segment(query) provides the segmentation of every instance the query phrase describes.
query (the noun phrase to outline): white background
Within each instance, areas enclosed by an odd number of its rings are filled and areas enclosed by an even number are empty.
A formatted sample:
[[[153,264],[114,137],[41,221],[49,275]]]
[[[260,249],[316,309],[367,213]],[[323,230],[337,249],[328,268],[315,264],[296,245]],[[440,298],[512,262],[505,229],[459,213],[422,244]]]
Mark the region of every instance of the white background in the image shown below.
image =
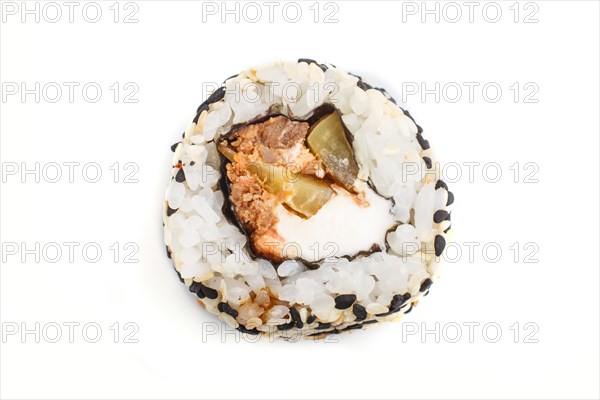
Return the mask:
[[[314,23],[310,3],[301,3],[302,19],[297,24],[286,22],[278,8],[271,24],[265,15],[260,23],[220,23],[218,14],[203,22],[201,2],[138,1],[137,24],[113,23],[112,1],[102,3],[103,16],[97,24],[85,22],[78,7],[70,24],[66,14],[55,24],[7,15],[0,28],[1,82],[28,83],[98,82],[104,93],[97,103],[86,102],[76,88],[74,103],[69,103],[66,90],[58,103],[10,95],[0,103],[2,168],[18,163],[99,163],[104,174],[98,183],[85,182],[78,167],[72,184],[65,175],[57,184],[18,175],[4,177],[1,193],[1,239],[3,243],[98,243],[104,251],[98,263],[85,262],[78,247],[72,264],[65,253],[57,263],[5,254],[1,270],[1,319],[4,328],[78,322],[73,343],[69,343],[67,327],[57,344],[32,335],[2,335],[0,393],[3,398],[124,398],[284,397],[521,398],[599,398],[598,122],[599,96],[599,6],[597,2],[538,1],[535,24],[522,21],[533,9],[520,4],[519,23],[514,22],[513,2],[498,2],[503,12],[497,24],[485,21],[480,3],[470,24],[464,3],[458,3],[464,15],[458,23],[404,14],[402,2],[338,2],[337,23]],[[454,81],[464,88],[460,101],[408,95],[405,102],[443,162],[499,163],[503,176],[494,184],[476,168],[472,183],[466,175],[450,186],[457,198],[452,212],[455,243],[478,242],[471,262],[464,247],[461,261],[446,264],[444,277],[404,320],[318,342],[249,342],[224,329],[211,333],[217,320],[200,309],[175,275],[163,251],[161,222],[162,200],[170,170],[170,145],[177,140],[203,99],[202,82],[219,82],[240,70],[272,60],[310,57],[351,71],[402,99],[403,82],[427,83],[428,88]],[[421,339],[421,328],[435,329],[435,323],[462,325],[462,337],[456,344],[430,334]],[[111,164],[137,163],[139,183],[115,183]],[[113,101],[113,82],[138,84],[135,104]],[[514,182],[513,163],[536,163],[538,183]],[[104,334],[98,343],[87,343],[81,332],[82,324],[96,322]],[[495,104],[482,97],[481,86],[495,81],[504,91]],[[503,250],[497,262],[486,261],[481,246],[492,241]],[[123,263],[123,244],[131,242],[138,244],[137,263]],[[125,322],[137,323],[136,343],[124,343]],[[537,84],[536,103],[525,103],[524,83]],[[501,327],[503,336],[495,344],[493,328],[484,336],[481,327],[488,322]],[[525,260],[529,241],[540,248],[529,263]],[[464,82],[479,82],[471,103]],[[466,323],[480,323],[470,344]],[[116,263],[109,247],[116,241],[122,248]],[[528,321],[540,329],[526,341]],[[516,100],[510,87],[517,81],[522,89]],[[120,322],[118,344],[109,328]],[[516,259],[510,247],[517,241],[521,249]],[[521,332],[515,343],[515,322]],[[416,327],[419,334],[406,335]]]

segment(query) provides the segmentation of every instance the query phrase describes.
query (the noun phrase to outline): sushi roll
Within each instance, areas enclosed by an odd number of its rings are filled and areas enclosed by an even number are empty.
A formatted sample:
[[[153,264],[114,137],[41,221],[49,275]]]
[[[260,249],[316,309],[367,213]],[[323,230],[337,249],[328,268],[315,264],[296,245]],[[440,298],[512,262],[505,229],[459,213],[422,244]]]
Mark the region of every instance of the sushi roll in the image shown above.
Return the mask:
[[[166,251],[180,279],[206,309],[240,331],[249,334],[287,337],[315,337],[364,327],[409,313],[440,275],[440,258],[450,229],[450,206],[454,199],[433,161],[430,145],[409,113],[398,106],[385,90],[372,87],[359,77],[332,66],[303,58],[293,62],[278,62],[246,70],[226,80],[199,108],[180,142],[174,144],[171,178],[166,191],[163,216]]]

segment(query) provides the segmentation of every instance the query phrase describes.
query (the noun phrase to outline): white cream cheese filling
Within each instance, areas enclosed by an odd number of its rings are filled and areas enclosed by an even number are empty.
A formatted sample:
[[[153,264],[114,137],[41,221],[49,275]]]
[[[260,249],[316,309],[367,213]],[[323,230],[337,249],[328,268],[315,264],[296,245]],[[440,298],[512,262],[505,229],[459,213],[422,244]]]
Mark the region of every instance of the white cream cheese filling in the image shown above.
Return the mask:
[[[361,189],[364,193],[365,204],[360,204],[352,194],[344,191],[339,191],[314,215],[307,219],[302,218],[280,205],[276,208],[275,213],[279,220],[274,229],[285,240],[284,257],[289,258],[298,257],[310,262],[316,261],[329,257],[352,256],[361,251],[369,251],[374,244],[385,249],[385,238],[388,229],[394,226],[395,222],[391,210],[393,203],[374,192],[371,188],[364,184]]]

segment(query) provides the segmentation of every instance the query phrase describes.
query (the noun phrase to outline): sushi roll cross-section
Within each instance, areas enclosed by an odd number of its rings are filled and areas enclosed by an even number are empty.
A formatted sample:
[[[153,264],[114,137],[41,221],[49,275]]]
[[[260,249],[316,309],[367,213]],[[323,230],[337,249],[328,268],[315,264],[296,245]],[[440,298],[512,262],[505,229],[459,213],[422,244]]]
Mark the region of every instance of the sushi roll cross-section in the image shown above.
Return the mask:
[[[377,322],[400,317],[412,309],[440,275],[442,257],[450,227],[450,208],[455,198],[441,178],[423,131],[385,90],[371,87],[360,78],[331,65],[303,59],[292,62],[277,62],[246,70],[228,79],[198,109],[181,142],[173,145],[172,177],[166,192],[163,218],[166,249],[178,276],[206,309],[243,333],[285,337],[317,337],[370,326]]]

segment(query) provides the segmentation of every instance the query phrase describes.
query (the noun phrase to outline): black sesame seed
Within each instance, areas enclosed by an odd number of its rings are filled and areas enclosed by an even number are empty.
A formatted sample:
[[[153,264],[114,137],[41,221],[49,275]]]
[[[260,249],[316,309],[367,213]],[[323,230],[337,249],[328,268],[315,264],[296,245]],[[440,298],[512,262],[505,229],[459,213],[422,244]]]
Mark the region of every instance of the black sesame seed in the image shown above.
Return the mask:
[[[319,325],[314,329],[320,330],[327,329],[331,327],[331,323],[319,323]]]
[[[440,235],[436,235],[434,241],[434,245],[435,253],[436,257],[439,257],[442,253],[445,247],[446,243],[444,237]]]
[[[430,144],[429,143],[426,139],[425,140],[419,132],[416,136],[418,142],[420,146],[423,150],[426,150],[430,148]]]
[[[377,320],[367,320],[369,321],[365,321],[364,320],[363,325],[366,324],[372,324],[377,322]]]
[[[454,203],[454,196],[452,192],[448,191],[448,195],[447,202],[446,206],[449,206]]]
[[[178,209],[173,209],[169,206],[167,206],[166,215],[169,217],[175,213]]]
[[[316,316],[315,315],[311,315],[307,317],[307,324],[311,324],[312,323],[316,320]]]
[[[277,326],[279,330],[283,331],[285,330],[289,330],[294,327],[295,323],[294,321],[290,321],[289,323],[281,324]]]
[[[218,293],[217,290],[211,288],[204,285],[203,284],[201,289],[205,296],[209,298],[210,299],[215,299],[218,297]]]
[[[367,314],[366,309],[365,307],[359,304],[354,304],[353,307],[353,313],[358,321],[364,320],[367,318]]]
[[[430,157],[425,156],[424,158],[423,156],[423,160],[425,163],[427,168],[430,169],[432,168],[432,161]]]
[[[200,115],[203,111],[208,110],[210,104],[217,102],[223,99],[225,95],[225,87],[223,86],[218,89],[204,102],[199,106],[197,110],[196,115],[193,121],[195,123],[197,123]]]
[[[433,282],[432,281],[429,277],[422,282],[419,290],[421,291],[419,292],[424,292],[428,290],[431,286]]]
[[[446,216],[445,220],[451,221],[451,213],[448,213],[447,218]]]
[[[249,330],[251,329],[248,329],[242,325],[239,325],[236,329],[241,332],[243,333],[255,335],[259,335],[260,333],[256,328]]]
[[[211,95],[207,100],[208,103],[211,104],[215,102],[221,101],[224,97],[225,95],[225,88],[226,87],[222,86],[221,87],[214,91]]]
[[[176,151],[176,149],[180,142],[178,142],[174,143],[171,147],[171,151],[174,152]]]
[[[224,302],[220,302],[217,307],[220,312],[227,314],[235,318],[238,316],[238,311],[233,309],[228,303]]]
[[[186,178],[185,179],[185,174],[183,168],[180,168],[177,173],[175,179],[176,181],[180,183],[184,182]]]
[[[451,226],[449,226],[445,231],[444,229],[444,233],[447,233],[451,228]]]
[[[435,188],[436,190],[440,188],[445,188],[443,189],[448,190],[448,187],[446,183],[441,180],[438,180],[436,183]]]
[[[320,267],[319,263],[307,262],[309,261],[302,260],[302,262],[307,268],[307,269],[311,270],[315,270],[320,268]]]
[[[372,87],[372,86],[361,79],[357,84],[357,86],[361,88],[361,89],[366,91],[373,88]]]
[[[405,304],[408,299],[409,298],[405,298],[405,295],[400,294],[396,294],[398,295],[393,296],[392,300],[390,304],[390,309],[393,310],[398,310]]]
[[[166,250],[167,257],[170,259],[171,257],[171,252],[168,246],[165,246]]]
[[[209,97],[198,109],[199,112],[203,111],[204,109],[208,109],[208,106],[213,103],[220,101],[224,98],[225,94],[225,88],[226,87],[222,86],[221,87],[214,91]]]
[[[447,211],[443,210],[439,210],[435,212],[433,216],[433,221],[436,223],[440,223],[446,219],[449,215],[449,213]]]
[[[303,328],[303,323],[299,312],[296,308],[292,307],[290,309],[290,314],[292,318],[292,321],[295,323],[296,327],[300,329]]]
[[[341,294],[343,295],[338,295],[335,299],[335,308],[338,309],[343,310],[349,308],[356,300],[356,295],[354,294]]]
[[[198,298],[203,299],[206,297],[203,291],[201,290],[199,290],[196,294]]]
[[[194,166],[195,165],[195,161],[191,161],[190,164],[190,166]]]
[[[201,291],[201,283],[197,282],[192,282],[192,283],[189,287],[189,291],[193,293],[197,293]]]
[[[413,308],[413,304],[411,302],[410,307],[406,312],[405,310],[404,314],[407,314],[411,312]]]

